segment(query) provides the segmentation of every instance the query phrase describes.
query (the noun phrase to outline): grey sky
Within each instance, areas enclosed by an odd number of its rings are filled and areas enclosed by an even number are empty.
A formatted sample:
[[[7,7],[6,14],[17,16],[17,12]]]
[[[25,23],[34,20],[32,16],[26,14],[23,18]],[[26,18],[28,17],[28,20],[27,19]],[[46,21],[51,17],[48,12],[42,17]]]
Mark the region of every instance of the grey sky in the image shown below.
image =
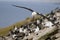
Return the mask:
[[[55,2],[60,3],[60,0],[0,0],[1,1],[17,1],[28,2],[47,2],[45,3],[50,2],[57,3]]]

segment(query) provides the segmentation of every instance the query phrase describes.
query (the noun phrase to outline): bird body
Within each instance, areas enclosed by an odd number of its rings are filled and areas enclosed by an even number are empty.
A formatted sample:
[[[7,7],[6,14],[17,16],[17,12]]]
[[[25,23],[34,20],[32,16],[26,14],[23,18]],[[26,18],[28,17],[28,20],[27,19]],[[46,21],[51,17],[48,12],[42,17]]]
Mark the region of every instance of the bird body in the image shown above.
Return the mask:
[[[19,28],[19,32],[23,32],[23,28]]]
[[[51,28],[53,24],[51,23],[53,22],[48,21],[46,23],[45,21],[45,26],[48,26],[46,27]]]
[[[36,34],[39,30],[39,28],[38,25],[36,29],[35,27],[35,32]]]
[[[14,30],[17,30],[17,27],[15,27]]]
[[[12,5],[16,7],[25,9],[30,11],[31,13],[32,11],[32,16],[36,16],[34,15],[38,14],[40,13],[34,11],[34,10],[31,9],[26,7],[20,6]]]
[[[32,17],[37,15],[37,13],[36,12],[32,12]]]

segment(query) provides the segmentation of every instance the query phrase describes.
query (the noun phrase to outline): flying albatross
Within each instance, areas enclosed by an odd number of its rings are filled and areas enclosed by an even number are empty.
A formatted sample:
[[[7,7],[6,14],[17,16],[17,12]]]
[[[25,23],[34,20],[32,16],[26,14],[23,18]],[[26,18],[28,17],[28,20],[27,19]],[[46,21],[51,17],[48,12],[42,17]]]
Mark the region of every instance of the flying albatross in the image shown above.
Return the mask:
[[[11,5],[19,8],[22,8],[28,10],[32,12],[32,17],[36,15],[38,15],[43,16],[43,15],[37,12],[36,12],[33,10],[29,8],[21,6],[13,5]]]

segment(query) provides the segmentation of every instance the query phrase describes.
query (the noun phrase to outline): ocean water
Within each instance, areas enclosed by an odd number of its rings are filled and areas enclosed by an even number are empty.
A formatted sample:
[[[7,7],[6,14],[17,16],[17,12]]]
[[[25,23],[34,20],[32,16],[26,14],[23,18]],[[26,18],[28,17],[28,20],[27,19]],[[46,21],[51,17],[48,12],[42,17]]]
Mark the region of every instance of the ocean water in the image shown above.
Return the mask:
[[[40,13],[45,14],[51,12],[51,10],[55,9],[56,7],[60,7],[60,5],[59,5],[52,3],[35,3],[23,2],[0,2],[0,29],[2,27],[6,27],[20,21],[23,20],[28,17],[31,17],[31,12],[27,10],[19,8],[17,8],[11,5],[13,5],[13,4],[27,7],[32,9]]]

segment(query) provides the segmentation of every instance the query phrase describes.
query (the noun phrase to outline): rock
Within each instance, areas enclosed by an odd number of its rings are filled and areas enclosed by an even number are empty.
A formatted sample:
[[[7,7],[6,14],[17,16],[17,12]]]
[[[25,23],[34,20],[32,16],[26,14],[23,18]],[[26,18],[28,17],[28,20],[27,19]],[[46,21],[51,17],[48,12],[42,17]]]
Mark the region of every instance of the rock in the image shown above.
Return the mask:
[[[0,40],[4,40],[6,39],[2,36],[1,35]]]
[[[60,33],[58,33],[54,35],[56,36],[54,37],[59,38],[60,37]]]
[[[54,40],[60,40],[60,38],[56,39]]]
[[[49,37],[47,36],[52,33],[56,30],[58,29],[55,27],[51,27],[53,28],[47,28],[42,30],[42,32],[37,35],[32,39],[37,40],[42,38],[42,40],[44,36],[44,38]],[[45,36],[46,36],[46,37],[45,37]]]
[[[5,37],[6,40],[13,40],[13,38],[11,37]]]
[[[0,36],[0,40],[3,40],[2,36],[1,38]]]

